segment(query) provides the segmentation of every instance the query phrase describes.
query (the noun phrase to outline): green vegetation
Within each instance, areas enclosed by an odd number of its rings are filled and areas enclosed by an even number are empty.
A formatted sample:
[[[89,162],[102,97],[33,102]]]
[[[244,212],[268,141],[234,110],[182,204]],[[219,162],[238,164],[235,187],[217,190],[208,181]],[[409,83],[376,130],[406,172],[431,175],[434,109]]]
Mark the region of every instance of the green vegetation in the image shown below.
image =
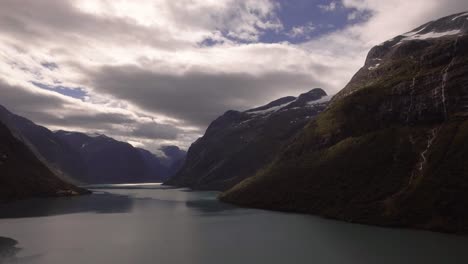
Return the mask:
[[[221,200],[247,206],[310,213],[355,222],[383,225],[413,227],[454,232],[468,232],[468,158],[468,121],[457,113],[459,98],[468,94],[463,84],[468,81],[465,54],[456,59],[447,87],[448,120],[444,120],[440,87],[442,80],[441,73],[452,59],[453,41],[441,40],[432,45],[422,42],[413,47],[409,45],[390,49],[384,56],[380,67],[370,73],[365,67],[359,71],[350,83],[333,101],[331,105],[314,120],[310,122],[272,162],[253,176],[240,183],[220,196]]]

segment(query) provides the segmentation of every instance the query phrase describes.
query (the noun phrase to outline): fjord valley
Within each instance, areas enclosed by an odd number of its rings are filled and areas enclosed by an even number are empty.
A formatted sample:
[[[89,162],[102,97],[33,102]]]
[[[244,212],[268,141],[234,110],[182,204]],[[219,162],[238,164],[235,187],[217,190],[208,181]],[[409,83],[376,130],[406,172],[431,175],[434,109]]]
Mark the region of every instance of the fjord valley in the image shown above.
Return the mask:
[[[468,3],[462,0],[360,1],[338,0],[302,1],[265,0],[173,1],[158,0],[122,1],[25,0],[0,2],[0,264],[111,263],[213,264],[218,263],[417,264],[468,263],[468,11]]]

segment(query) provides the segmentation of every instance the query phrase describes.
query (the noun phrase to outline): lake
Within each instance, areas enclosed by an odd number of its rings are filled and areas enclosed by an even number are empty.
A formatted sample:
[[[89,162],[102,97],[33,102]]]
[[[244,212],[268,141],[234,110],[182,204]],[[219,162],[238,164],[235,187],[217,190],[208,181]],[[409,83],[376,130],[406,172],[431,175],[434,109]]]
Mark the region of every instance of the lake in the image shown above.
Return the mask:
[[[0,263],[150,263],[199,264],[282,263],[332,264],[419,263],[468,263],[468,237],[410,230],[390,229],[345,223],[312,216],[241,208],[221,203],[216,200],[217,192],[202,192],[170,188],[154,184],[93,186],[95,194],[79,197],[26,200],[0,205]]]

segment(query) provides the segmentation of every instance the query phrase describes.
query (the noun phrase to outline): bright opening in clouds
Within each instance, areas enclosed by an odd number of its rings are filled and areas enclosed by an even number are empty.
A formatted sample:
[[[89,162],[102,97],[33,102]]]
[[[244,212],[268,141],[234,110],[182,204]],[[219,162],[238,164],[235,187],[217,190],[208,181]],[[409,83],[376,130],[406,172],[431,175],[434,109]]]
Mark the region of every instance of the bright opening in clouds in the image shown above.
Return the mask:
[[[212,120],[229,109],[244,110],[286,95],[295,95],[320,86],[332,95],[340,90],[363,63],[367,52],[372,46],[416,27],[434,18],[468,10],[468,2],[461,0],[440,1],[436,0],[391,1],[369,0],[319,1],[303,0],[177,0],[102,1],[96,0],[3,0],[0,4],[0,103],[14,112],[50,128],[105,134],[155,151],[162,145],[173,144],[186,148],[201,135]]]

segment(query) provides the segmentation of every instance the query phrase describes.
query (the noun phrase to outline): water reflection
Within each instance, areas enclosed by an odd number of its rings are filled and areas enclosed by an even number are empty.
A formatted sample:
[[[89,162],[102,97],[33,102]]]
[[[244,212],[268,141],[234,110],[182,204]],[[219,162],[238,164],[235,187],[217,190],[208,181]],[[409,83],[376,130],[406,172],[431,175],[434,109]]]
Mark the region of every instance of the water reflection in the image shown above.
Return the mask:
[[[197,200],[187,201],[186,204],[187,207],[201,211],[202,213],[209,214],[216,214],[220,213],[235,210],[240,208],[238,207],[224,203],[222,203],[215,199],[200,199],[202,200]]]
[[[129,190],[144,189],[169,190],[180,189],[180,187],[178,187],[163,185],[159,183],[148,183],[144,184],[102,184],[88,185],[80,186],[87,189],[92,189],[96,190],[103,189]]]
[[[14,239],[0,238],[0,264],[17,263],[41,264],[58,263],[78,264],[87,263],[111,263],[116,264],[139,263],[152,263],[171,264],[175,263],[212,264],[264,263],[273,264],[293,263],[338,264],[415,264],[468,263],[468,238],[418,231],[379,228],[345,223],[310,216],[241,208],[218,202],[215,192],[193,192],[146,185],[141,187],[135,186],[107,186],[99,188],[93,195],[69,198],[28,200],[0,206],[0,218],[25,217],[21,219],[0,219],[0,234],[17,239],[20,245]],[[45,215],[55,217],[32,217]],[[81,212],[85,214],[66,215]]]
[[[105,214],[116,213],[123,213],[131,211],[133,206],[134,200],[127,196],[107,193],[102,192],[89,195],[74,197],[46,198],[29,199],[25,200],[2,204],[0,204],[0,218],[22,218],[46,216],[60,215],[87,212],[92,212]]]

